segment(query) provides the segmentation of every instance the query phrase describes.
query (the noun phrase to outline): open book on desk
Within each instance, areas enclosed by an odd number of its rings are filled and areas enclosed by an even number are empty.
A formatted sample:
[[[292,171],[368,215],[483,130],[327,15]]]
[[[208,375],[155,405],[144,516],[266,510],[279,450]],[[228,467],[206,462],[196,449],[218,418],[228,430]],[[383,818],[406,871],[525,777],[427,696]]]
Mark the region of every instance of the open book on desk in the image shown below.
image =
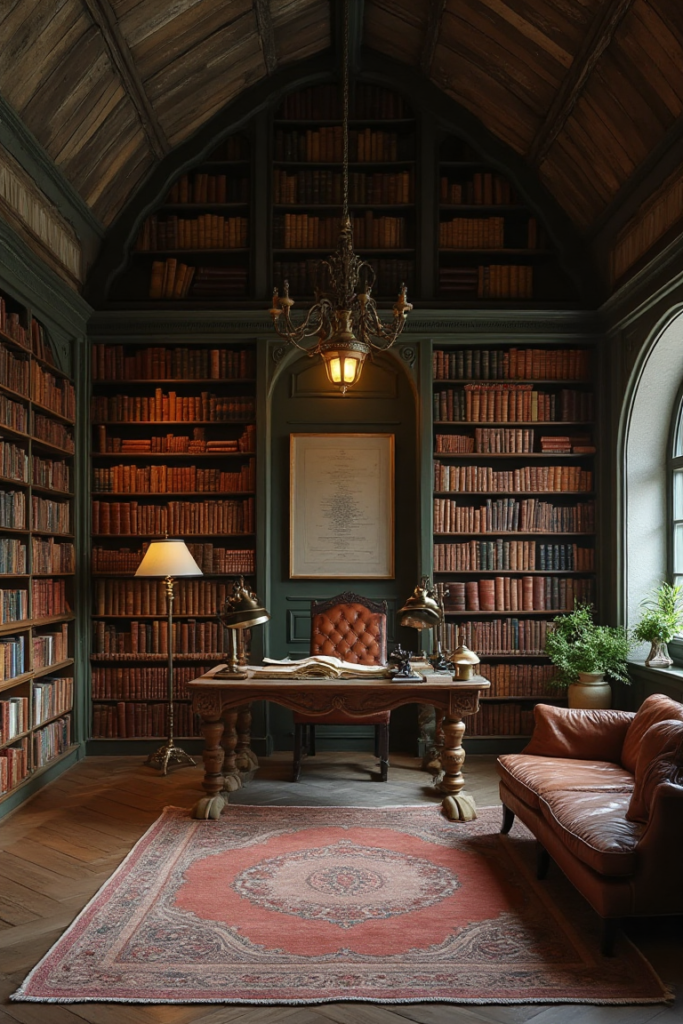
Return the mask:
[[[325,678],[333,679],[356,678],[390,678],[390,666],[353,664],[331,656],[318,655],[296,660],[279,660],[263,658],[263,666],[251,670],[251,678],[280,678],[284,679]]]

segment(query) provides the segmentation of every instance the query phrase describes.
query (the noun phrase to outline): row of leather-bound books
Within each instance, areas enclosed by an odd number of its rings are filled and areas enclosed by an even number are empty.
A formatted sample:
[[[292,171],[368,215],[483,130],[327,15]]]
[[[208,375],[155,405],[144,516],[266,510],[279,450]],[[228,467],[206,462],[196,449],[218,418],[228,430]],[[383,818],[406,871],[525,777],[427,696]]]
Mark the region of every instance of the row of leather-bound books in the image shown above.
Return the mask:
[[[116,492],[146,493],[207,492],[231,492],[252,491],[255,487],[255,462],[250,458],[247,463],[235,472],[193,466],[175,466],[155,465],[144,467],[128,464],[102,468],[95,467],[93,471],[93,491],[97,493]]]
[[[94,381],[133,380],[182,380],[203,379],[228,380],[253,377],[255,373],[255,363],[253,349],[215,348],[195,348],[183,346],[155,346],[128,351],[123,345],[95,344],[92,349],[92,376]]]
[[[99,421],[121,423],[144,422],[238,422],[255,417],[255,399],[251,396],[221,396],[204,390],[197,395],[181,395],[174,391],[164,392],[162,388],[155,388],[154,395],[94,395],[91,400],[91,419],[95,424]]]
[[[74,453],[74,445],[73,434],[70,428],[63,424],[48,417],[36,413],[33,417],[33,436],[61,449],[70,454]]]
[[[168,654],[168,621],[162,618],[149,621],[131,620],[128,630],[98,619],[94,624],[94,654]],[[209,653],[226,650],[229,645],[224,628],[214,621],[207,621],[190,619],[186,621],[175,620],[172,625],[173,651],[178,654]]]
[[[59,534],[70,533],[70,506],[68,501],[62,502],[31,495],[31,528],[43,532],[53,532]],[[26,529],[27,497],[25,491],[0,490],[0,527],[15,529]]]
[[[247,248],[249,243],[249,222],[247,217],[237,216],[226,217],[220,214],[206,213],[193,218],[186,218],[170,215],[165,219],[161,219],[155,215],[147,219],[136,242],[136,251],[147,251],[154,252],[168,250],[226,249]]]
[[[33,732],[33,768],[41,767],[62,753],[71,745],[72,729],[72,716],[68,714]]]
[[[31,540],[31,572],[41,574],[74,572],[75,566],[74,545],[69,542],[60,543],[51,538],[41,539],[35,536]],[[28,572],[27,559],[27,545],[17,538],[1,537],[0,542],[0,574],[22,575]]]
[[[159,665],[102,667],[94,665],[92,669],[92,699],[117,700],[163,700],[167,698],[168,690],[168,667]],[[178,666],[174,668],[173,687],[173,695],[175,699],[187,699],[190,695],[186,684],[209,671],[210,666],[194,664],[190,666]]]
[[[452,650],[463,644],[481,655],[539,655],[544,653],[547,632],[553,625],[545,619],[507,617],[498,619],[453,621],[444,623],[443,628],[446,649]]]
[[[24,448],[10,441],[0,440],[0,475],[18,482],[29,482],[29,456]]]
[[[5,297],[0,294],[0,333],[4,334],[23,347],[38,357],[51,364],[54,362],[50,347],[47,342],[44,328],[33,316],[28,327],[21,322],[21,314],[14,310],[8,309]]]
[[[282,129],[276,129],[274,137],[274,161],[342,163],[344,139],[342,125],[312,129],[287,131]],[[414,156],[414,135],[381,130],[368,127],[362,129],[350,129],[348,135],[348,157],[351,162],[388,162],[410,159]]]
[[[500,538],[483,541],[473,539],[459,543],[435,543],[433,551],[435,572],[506,571],[528,572],[533,571],[566,571],[589,572],[594,570],[594,549],[571,543],[542,544],[535,541],[508,541]]]
[[[435,440],[435,449],[436,453],[461,454],[465,453],[498,454],[523,454],[535,452],[536,435],[533,428],[515,428],[494,427],[490,428],[476,428],[473,435],[437,434]]]
[[[209,203],[222,204],[235,202],[242,203],[247,203],[249,199],[249,178],[241,174],[236,176],[223,173],[215,174],[210,174],[206,172],[197,172],[191,175],[187,174],[181,175],[171,188],[166,199],[169,204]]]
[[[452,350],[435,349],[433,353],[433,376],[435,380],[553,380],[588,380],[590,376],[590,352],[586,349],[570,348],[521,348],[514,347],[506,349],[460,348]]]
[[[554,665],[525,663],[517,664],[503,663],[481,663],[477,671],[492,684],[486,695],[491,697],[528,696],[557,696],[560,691],[552,684],[557,674]]]
[[[506,702],[502,704],[483,703],[480,707],[478,714],[468,718],[467,732],[469,736],[499,735],[504,736],[522,735],[527,736],[531,735],[534,727],[534,718],[533,707],[526,703]]]
[[[593,395],[589,392],[562,388],[558,393],[533,389],[532,384],[472,384],[460,389],[435,390],[433,398],[435,420],[451,422],[504,422],[589,421],[593,419]]]
[[[191,435],[177,435],[170,433],[142,438],[127,438],[110,435],[105,424],[97,424],[97,453],[146,454],[159,453],[218,454],[235,453],[250,454],[255,451],[255,438],[256,428],[254,423],[247,423],[238,438],[223,437],[216,440],[207,439],[205,427],[193,427]]]
[[[166,587],[162,581],[104,579],[96,579],[94,590],[94,615],[165,615],[168,611]],[[199,579],[177,580],[175,587],[174,614],[179,615],[213,615],[222,607],[227,595],[227,585],[213,580]]]
[[[69,657],[69,627],[67,623],[63,623],[60,627],[54,628],[50,631],[38,634],[34,633],[32,639],[32,666],[34,670],[60,663]]]
[[[446,464],[434,460],[434,492],[447,491],[458,493],[475,492],[567,492],[578,491],[589,492],[593,490],[593,472],[573,464],[525,466],[511,470],[496,470],[489,466]]]
[[[303,170],[292,173],[275,168],[273,172],[273,202],[280,205],[309,204],[341,205],[343,198],[343,182],[341,173],[325,169]],[[413,175],[411,169],[397,172],[351,172],[349,176],[349,204],[368,204],[395,205],[410,204],[413,200]]]
[[[62,579],[33,579],[32,583],[31,604],[33,619],[39,619],[68,614],[72,611],[67,599],[66,588],[66,581]]]
[[[446,498],[435,498],[433,502],[434,534],[451,533],[523,532],[558,532],[588,533],[595,529],[595,504],[591,501],[570,506],[558,506],[532,498],[518,500],[513,498],[489,499],[480,507],[459,505],[454,500]]]
[[[275,248],[307,249],[332,248],[336,246],[339,234],[339,218],[331,216],[321,217],[307,213],[305,214],[283,214],[275,217],[273,227],[273,243]],[[354,218],[353,233],[354,244],[359,248],[384,249],[405,248],[411,245],[406,218],[382,215],[377,216],[370,210],[366,210],[364,215]]]
[[[174,256],[162,261],[152,261],[148,296],[150,300],[180,300],[188,298],[205,298],[238,297],[246,294],[248,277],[246,267],[238,265],[217,265],[196,267],[179,262]]]
[[[190,542],[186,545],[202,571],[206,573],[245,574],[253,574],[255,567],[255,549],[245,548],[231,549],[205,542],[197,543]],[[132,573],[137,569],[148,547],[148,543],[144,543],[137,549],[121,548],[108,548],[97,545],[93,547],[91,555],[92,572],[106,574]]]
[[[335,84],[318,84],[295,92],[286,97],[278,113],[279,118],[295,120],[320,120],[341,118],[341,92]],[[392,91],[382,87],[362,83],[356,86],[350,107],[350,117],[358,119],[390,119],[405,118],[409,116],[408,107],[403,97]]]
[[[594,596],[594,584],[592,578],[579,578],[535,575],[518,577],[501,576],[464,582],[452,582],[448,584],[445,599],[445,610],[454,612],[475,611],[571,611],[576,601],[583,603],[592,603]]]
[[[28,738],[24,738],[13,746],[0,749],[0,794],[4,794],[17,786],[29,773],[29,755]]]
[[[31,389],[30,396],[32,400],[73,421],[75,417],[75,390],[73,385],[64,378],[56,376],[36,362],[31,361]]]
[[[500,175],[489,172],[475,172],[471,178],[453,180],[452,176],[442,175],[440,179],[440,200],[442,204],[454,205],[458,204],[475,205],[511,205],[519,203],[517,197],[509,182]]]
[[[134,501],[109,502],[96,500],[92,502],[92,533],[97,534],[129,535],[133,534],[153,536],[199,534],[211,535],[253,533],[255,523],[253,498],[225,499],[197,501],[168,501],[165,506],[154,504],[147,505]]]
[[[94,738],[146,738],[167,736],[167,706],[163,703],[144,703],[120,702],[116,704],[93,704],[92,733]],[[201,736],[201,728],[191,709],[191,705],[186,703],[174,703],[174,732],[176,736]]]

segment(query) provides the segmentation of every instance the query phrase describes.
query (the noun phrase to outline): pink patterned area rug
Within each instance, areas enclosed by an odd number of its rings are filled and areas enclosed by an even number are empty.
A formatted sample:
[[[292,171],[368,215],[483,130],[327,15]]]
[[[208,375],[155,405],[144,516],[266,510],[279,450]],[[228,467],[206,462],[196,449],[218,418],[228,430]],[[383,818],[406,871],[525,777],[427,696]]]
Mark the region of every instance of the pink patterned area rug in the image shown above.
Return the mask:
[[[384,1003],[574,1003],[619,1004],[664,1002],[670,996],[646,960],[624,936],[613,959],[599,953],[599,922],[554,868],[550,880],[540,883],[534,877],[534,840],[518,822],[509,836],[499,835],[499,809],[484,809],[475,823],[457,824],[443,818],[439,806],[354,808],[228,806],[221,821],[196,821],[184,809],[168,808],[12,998],[21,1001],[74,1002],[298,1004],[356,1000]]]

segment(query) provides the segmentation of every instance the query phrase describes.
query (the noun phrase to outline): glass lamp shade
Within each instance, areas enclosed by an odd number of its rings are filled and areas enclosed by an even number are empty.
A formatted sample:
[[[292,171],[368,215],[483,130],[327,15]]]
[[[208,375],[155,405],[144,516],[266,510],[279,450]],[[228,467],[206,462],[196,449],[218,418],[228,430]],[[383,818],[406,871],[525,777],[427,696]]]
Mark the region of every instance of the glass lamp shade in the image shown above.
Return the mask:
[[[167,539],[151,542],[148,549],[136,571],[134,576],[159,577],[190,577],[203,575],[202,571],[197,564],[184,541],[180,539]]]
[[[323,358],[328,379],[333,385],[346,389],[354,385],[360,377],[362,368],[365,358],[365,354],[360,352],[338,350],[325,352]]]

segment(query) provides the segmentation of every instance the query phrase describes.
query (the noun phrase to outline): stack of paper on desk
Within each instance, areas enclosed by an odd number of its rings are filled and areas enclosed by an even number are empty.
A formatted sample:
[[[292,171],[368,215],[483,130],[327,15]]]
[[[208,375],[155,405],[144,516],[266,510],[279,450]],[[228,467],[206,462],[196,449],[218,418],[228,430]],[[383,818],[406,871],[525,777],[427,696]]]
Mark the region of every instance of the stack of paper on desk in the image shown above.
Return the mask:
[[[263,658],[263,666],[252,670],[252,678],[276,678],[291,679],[316,677],[333,679],[350,678],[390,678],[389,666],[353,664],[331,656],[319,655],[294,661],[287,659],[279,661],[274,659]]]

